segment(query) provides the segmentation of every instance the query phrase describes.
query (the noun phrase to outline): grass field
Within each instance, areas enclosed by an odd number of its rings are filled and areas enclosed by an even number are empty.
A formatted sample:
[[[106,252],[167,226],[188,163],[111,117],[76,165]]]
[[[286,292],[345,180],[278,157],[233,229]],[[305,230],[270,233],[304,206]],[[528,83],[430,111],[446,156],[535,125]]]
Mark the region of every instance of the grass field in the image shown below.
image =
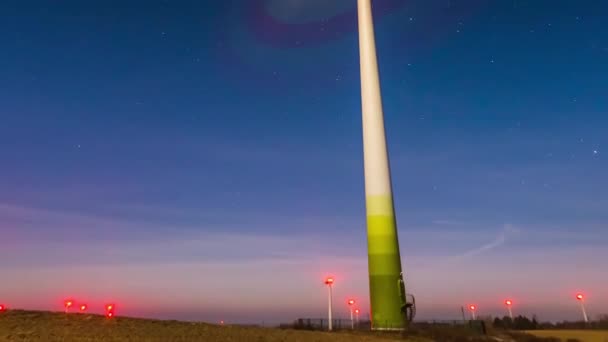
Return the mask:
[[[561,339],[565,341],[569,339],[575,339],[584,342],[608,342],[608,331],[598,330],[536,330],[534,331],[527,331],[527,333],[540,337],[553,337]]]
[[[357,334],[316,332],[259,328],[220,326],[210,324],[125,318],[120,317],[110,320],[98,315],[51,313],[46,312],[8,311],[0,315],[0,341],[43,341],[47,342],[60,341],[65,342],[80,341],[84,342],[89,341],[160,341],[164,342],[181,341],[188,342],[203,341],[207,342],[224,341],[254,342],[269,341],[295,341],[312,342],[337,341],[385,342],[401,340],[396,336],[374,336],[365,333]],[[414,339],[410,341],[422,342],[427,340],[419,339]]]

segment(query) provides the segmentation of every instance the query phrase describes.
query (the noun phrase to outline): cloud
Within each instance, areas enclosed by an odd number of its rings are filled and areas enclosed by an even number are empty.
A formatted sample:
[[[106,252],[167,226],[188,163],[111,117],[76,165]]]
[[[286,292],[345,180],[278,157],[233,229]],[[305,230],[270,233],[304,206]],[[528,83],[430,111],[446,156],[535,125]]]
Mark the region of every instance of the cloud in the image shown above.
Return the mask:
[[[503,232],[493,241],[489,243],[483,245],[477,248],[468,251],[457,257],[462,257],[462,258],[474,256],[491,250],[503,245],[506,241],[506,238],[504,232]]]
[[[135,221],[84,215],[78,213],[0,204],[0,218],[3,223],[0,227],[6,245],[0,252],[0,266],[9,268],[36,267],[62,267],[68,265],[146,265],[158,263],[177,263],[197,261],[217,264],[247,262],[254,260],[310,261],[314,263],[318,260],[348,258],[358,254],[365,256],[363,234],[350,234],[346,236],[335,230],[326,232],[310,231],[308,227],[334,227],[348,224],[339,218],[305,217],[298,219],[286,217],[256,216],[250,223],[240,223],[241,231],[232,229],[240,224],[229,224],[176,226],[160,223],[147,223],[141,220]],[[167,214],[188,215],[188,210],[174,212],[170,209]],[[140,207],[142,216],[151,208]],[[243,226],[248,231],[243,233]]]
[[[501,228],[493,230],[487,229],[487,225],[467,223],[463,221],[457,225],[445,225],[425,226],[421,228],[415,228],[409,227],[400,229],[400,245],[406,269],[415,269],[421,271],[435,273],[451,272],[456,269],[468,268],[477,263],[483,263],[491,259],[502,259],[504,255],[502,247],[509,243],[514,243],[513,248],[520,250],[518,245],[514,245],[520,241],[517,237],[521,229],[506,223]]]
[[[49,243],[56,242],[61,242],[65,244],[85,240],[99,239],[100,241],[107,240],[125,239],[132,240],[136,238],[140,240],[149,238],[158,235],[158,231],[149,228],[155,226],[144,219],[126,220],[102,215],[88,214],[66,210],[59,210],[43,208],[21,206],[12,204],[0,203],[0,231],[3,235],[4,240],[10,242],[10,245],[17,248],[23,244],[29,244],[39,242]],[[173,227],[165,227],[168,229]]]
[[[337,236],[358,226],[364,235],[364,220],[346,215],[337,215],[329,213],[312,214],[307,212],[279,213],[273,207],[249,208],[239,209],[239,214],[235,215],[233,209],[220,206],[206,205],[202,208],[169,206],[160,204],[111,202],[98,204],[94,207],[85,206],[86,212],[73,210],[53,209],[23,206],[5,203],[0,203],[0,228],[4,241],[16,248],[24,244],[42,242],[46,244],[55,242],[64,243],[85,243],[92,240],[101,241],[137,241],[187,239],[199,233],[215,236],[243,233],[270,234],[296,239],[300,236],[318,235],[329,230]]]
[[[481,254],[495,249],[503,245],[507,242],[507,237],[520,232],[520,230],[509,224],[505,224],[502,231],[498,235],[494,240],[490,242],[476,248],[470,250],[460,255],[456,256],[456,258],[466,258]]]

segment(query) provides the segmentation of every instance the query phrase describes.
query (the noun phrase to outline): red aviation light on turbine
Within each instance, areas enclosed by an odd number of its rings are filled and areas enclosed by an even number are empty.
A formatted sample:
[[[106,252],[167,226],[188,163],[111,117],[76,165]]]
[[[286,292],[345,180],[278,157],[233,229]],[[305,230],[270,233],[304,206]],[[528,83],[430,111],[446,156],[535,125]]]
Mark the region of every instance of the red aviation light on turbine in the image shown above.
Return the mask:
[[[360,310],[359,309],[355,309],[355,313],[358,314],[360,313]]]
[[[513,302],[511,300],[507,299],[506,301],[505,299],[505,305],[508,306],[512,306]]]
[[[325,284],[330,286],[334,284],[334,278],[332,277],[327,277],[325,280],[324,284],[325,282]]]
[[[87,309],[88,308],[86,304],[81,304],[79,308],[81,312],[85,312]]]
[[[584,299],[584,295],[580,293],[579,292],[576,296],[576,299],[580,301],[583,301]]]
[[[3,312],[5,312],[7,309],[5,305],[4,304],[0,304],[0,313]]]
[[[474,305],[470,305],[469,308],[471,311],[475,311],[476,310],[476,306]]]
[[[353,299],[349,299],[348,302],[347,302],[349,306],[351,306],[355,304],[355,300]]]
[[[74,301],[72,299],[68,299],[64,301],[64,308],[66,313],[68,313],[69,309],[74,305]]]
[[[106,304],[105,308],[106,312],[106,317],[109,318],[113,318],[115,315],[115,305],[113,304]]]

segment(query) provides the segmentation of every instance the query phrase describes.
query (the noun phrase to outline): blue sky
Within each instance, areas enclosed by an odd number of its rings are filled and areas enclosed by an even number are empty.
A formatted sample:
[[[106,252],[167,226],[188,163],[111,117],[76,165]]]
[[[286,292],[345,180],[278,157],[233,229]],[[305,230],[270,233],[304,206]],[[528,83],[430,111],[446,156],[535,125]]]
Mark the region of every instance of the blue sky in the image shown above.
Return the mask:
[[[361,128],[355,1],[341,0],[330,6],[323,2],[229,1],[219,5],[211,2],[69,1],[7,1],[0,12],[0,227],[3,243],[0,262],[6,280],[2,301],[18,307],[52,309],[66,296],[79,296],[91,302],[117,300],[127,314],[171,318],[268,322],[325,314],[325,296],[321,280],[329,272],[337,277],[337,298],[356,296],[366,312],[367,287]],[[410,1],[375,1],[380,66],[400,238],[408,289],[418,297],[420,318],[458,318],[461,304],[477,303],[481,313],[502,314],[502,299],[512,296],[520,311],[547,319],[579,318],[573,292],[588,293],[590,314],[605,313],[608,296],[602,286],[608,279],[601,271],[608,241],[606,131],[608,120],[608,31],[603,23],[608,6],[597,1],[493,1]]]

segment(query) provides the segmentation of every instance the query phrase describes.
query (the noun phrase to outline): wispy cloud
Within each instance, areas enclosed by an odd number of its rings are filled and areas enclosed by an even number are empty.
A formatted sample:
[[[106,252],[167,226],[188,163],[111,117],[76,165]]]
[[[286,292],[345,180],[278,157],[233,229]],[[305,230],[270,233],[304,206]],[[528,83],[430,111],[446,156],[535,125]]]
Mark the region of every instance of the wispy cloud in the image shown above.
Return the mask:
[[[456,256],[456,258],[464,258],[474,256],[491,250],[503,245],[506,241],[506,237],[504,233],[501,233],[494,241],[490,242],[479,247],[468,251],[459,256]]]
[[[14,246],[40,241],[46,243],[56,241],[66,243],[83,240],[124,238],[131,240],[138,236],[140,240],[159,234],[157,230],[149,229],[151,224],[146,225],[145,221],[129,220],[123,220],[106,216],[88,214],[77,212],[43,208],[22,206],[4,203],[0,203],[0,230],[3,234],[4,239]],[[142,231],[147,230],[148,234],[142,236]]]
[[[451,257],[451,259],[462,259],[467,258],[488,252],[497,248],[504,245],[509,237],[520,232],[520,230],[509,224],[505,224],[502,230],[494,240],[473,249],[467,251],[461,254]]]
[[[3,222],[0,227],[6,246],[0,251],[0,255],[6,253],[7,258],[1,258],[0,265],[12,268],[63,265],[91,265],[146,264],[200,261],[215,263],[245,262],[253,260],[314,261],[329,258],[351,258],[365,242],[356,240],[364,238],[363,234],[344,235],[338,231],[318,232],[305,229],[310,226],[334,226],[337,219],[310,218],[299,223],[297,219],[285,220],[258,219],[247,226],[249,234],[241,230],[221,229],[229,226],[219,224],[212,226],[191,225],[186,229],[160,223],[152,224],[45,209],[24,207],[0,203],[0,218]],[[261,229],[270,224],[274,225],[271,230]]]
[[[409,264],[430,269],[442,269],[449,265],[456,265],[473,260],[478,256],[491,253],[498,250],[507,243],[514,242],[521,229],[506,223],[502,228],[497,231],[493,237],[488,229],[480,230],[477,226],[473,227],[465,225],[460,228],[455,228],[461,226],[450,226],[449,230],[436,230],[428,229],[409,232],[408,240],[402,241]]]
[[[351,217],[343,215],[334,215],[312,214],[304,212],[290,215],[278,213],[272,208],[255,210],[246,208],[239,211],[239,215],[235,215],[233,210],[205,206],[204,208],[182,208],[151,204],[101,204],[95,208],[95,213],[23,206],[0,202],[0,230],[5,241],[10,241],[12,245],[42,241],[46,243],[57,241],[65,243],[66,239],[71,241],[110,240],[124,239],[130,241],[135,240],[151,240],[180,238],[187,238],[197,233],[214,235],[254,232],[261,235],[272,234],[295,239],[301,235],[317,235],[328,230],[338,235],[345,230],[350,230],[359,226],[364,233],[364,223],[360,217]]]

